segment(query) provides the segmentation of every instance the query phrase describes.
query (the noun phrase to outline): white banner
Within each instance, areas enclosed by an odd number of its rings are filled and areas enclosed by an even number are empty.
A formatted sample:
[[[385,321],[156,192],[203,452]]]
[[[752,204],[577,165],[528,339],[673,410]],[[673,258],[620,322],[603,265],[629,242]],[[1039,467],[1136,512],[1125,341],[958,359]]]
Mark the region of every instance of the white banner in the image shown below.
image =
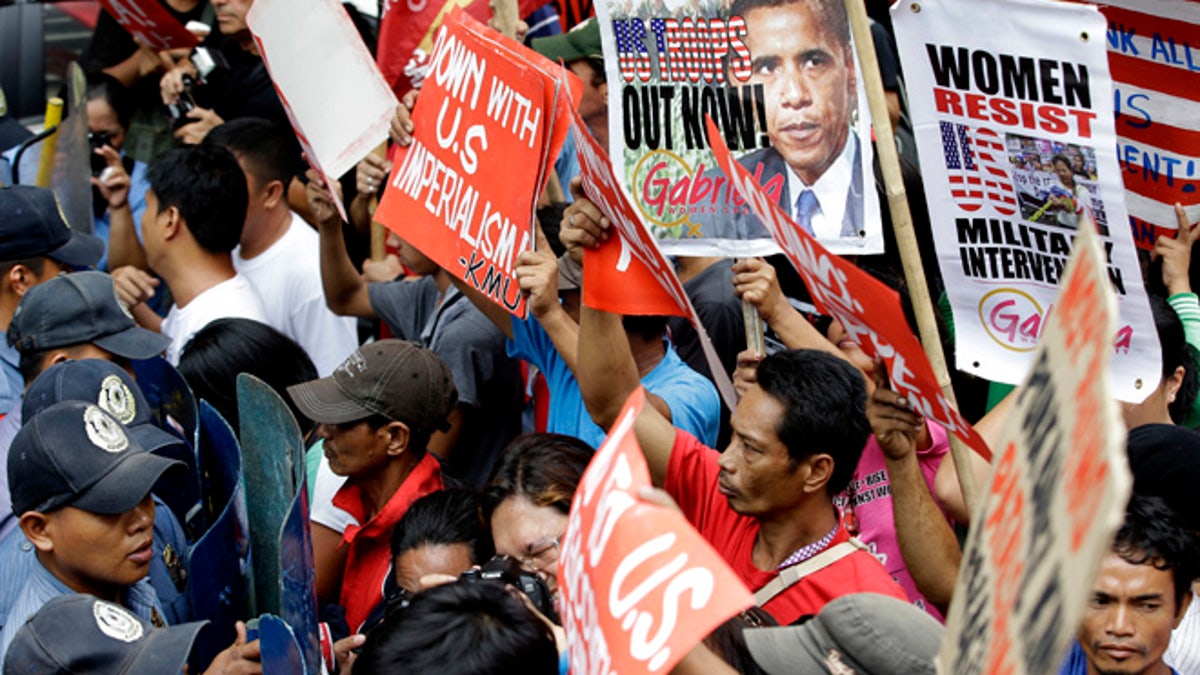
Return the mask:
[[[1141,402],[1160,380],[1160,352],[1127,218],[1112,112],[1112,88],[1105,49],[1106,21],[1095,8],[1029,0],[1001,0],[985,3],[924,1],[894,5],[893,20],[905,75],[938,258],[954,315],[958,368],[988,379],[1015,384],[1026,374],[1044,326],[1055,305],[1063,269],[1075,243],[1078,223],[1090,216],[1099,234],[1107,276],[1119,299],[1119,318],[1113,336],[1113,392],[1122,401]],[[964,26],[986,26],[988,30],[963,30]]]

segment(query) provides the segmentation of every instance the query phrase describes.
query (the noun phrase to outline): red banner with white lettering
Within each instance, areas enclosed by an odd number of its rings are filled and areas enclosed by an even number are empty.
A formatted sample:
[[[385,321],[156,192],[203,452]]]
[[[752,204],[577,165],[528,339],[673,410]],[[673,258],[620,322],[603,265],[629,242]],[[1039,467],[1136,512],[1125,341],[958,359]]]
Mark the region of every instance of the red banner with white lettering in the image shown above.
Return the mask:
[[[651,486],[648,469],[632,427],[645,402],[645,391],[640,386],[630,397],[584,475],[574,497],[558,563],[563,626],[566,631],[571,672],[580,675],[619,673],[666,673],[714,628],[753,604],[753,596],[727,564],[677,510],[645,502],[637,496],[638,488]]]
[[[712,119],[707,119],[708,138],[718,164],[771,234],[803,279],[818,310],[840,322],[853,340],[872,358],[879,356],[886,363],[893,388],[907,399],[918,413],[938,422],[985,458],[992,457],[986,443],[943,394],[922,347],[907,325],[897,293],[844,259],[827,251],[816,239],[793,221],[764,191],[745,168],[731,155]]]
[[[450,273],[522,319],[528,310],[514,274],[516,256],[534,247],[533,221],[535,202],[542,183],[547,138],[546,75],[494,46],[465,24],[474,20],[457,11],[448,16],[434,51],[429,76],[413,114],[414,140],[397,158],[375,218]]]
[[[175,49],[190,49],[199,43],[199,39],[190,32],[161,5],[155,0],[99,0],[102,6],[130,35],[135,41],[156,51]]]

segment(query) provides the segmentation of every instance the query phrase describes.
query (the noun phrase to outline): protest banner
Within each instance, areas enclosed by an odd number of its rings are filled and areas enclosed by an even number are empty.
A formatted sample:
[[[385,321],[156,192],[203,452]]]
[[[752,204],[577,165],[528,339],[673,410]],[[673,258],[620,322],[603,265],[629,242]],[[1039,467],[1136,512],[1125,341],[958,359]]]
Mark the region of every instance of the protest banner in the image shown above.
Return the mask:
[[[1200,40],[1200,5],[1191,0],[1160,0],[1151,6],[1140,0],[1110,0],[1094,3],[1109,22],[1106,38],[1116,117],[1117,155],[1126,191],[1126,203],[1136,245],[1150,250],[1158,235],[1175,236],[1177,223],[1172,206],[1177,202],[1184,205],[1190,223],[1200,220],[1200,132]]]
[[[1121,400],[1140,403],[1159,382],[1159,346],[1125,212],[1112,117],[1108,107],[1111,91],[1103,45],[1104,19],[1094,8],[1023,0],[1005,0],[981,6],[938,0],[920,3],[920,11],[899,5],[893,15],[908,91],[938,260],[954,317],[958,368],[991,380],[1016,384],[1029,366],[1036,343],[1057,296],[1057,285],[1085,214],[1100,233],[1110,281],[1122,302],[1114,343],[1114,391]],[[969,22],[994,26],[989,31],[962,31]],[[1073,165],[1095,166],[1094,174],[1076,174]]]
[[[897,293],[847,261],[825,249],[818,240],[790,218],[725,146],[715,123],[711,119],[706,121],[709,140],[718,166],[728,178],[731,188],[738,191],[751,209],[761,220],[804,281],[818,311],[840,322],[849,336],[872,358],[879,357],[885,362],[895,391],[904,396],[916,412],[939,423],[982,456],[990,460],[991,454],[985,442],[941,391],[924,351],[906,323]]]
[[[651,486],[648,468],[633,431],[634,422],[645,403],[645,390],[640,387],[631,394],[606,439],[590,463],[575,494],[561,546],[557,573],[571,672],[580,675],[666,673],[702,639],[730,617],[754,604],[753,596],[738,577],[678,510],[645,502],[637,496],[638,488]]]
[[[436,33],[441,27],[446,16],[457,8],[481,22],[486,22],[493,16],[488,0],[443,0],[437,3],[426,0],[385,0],[382,10],[376,61],[385,80],[399,97],[413,88],[420,88],[429,69]],[[523,0],[517,4],[520,18],[528,15],[543,3],[535,0]]]
[[[370,54],[339,0],[257,0],[248,12],[246,20],[281,101],[310,163],[322,176],[327,184],[333,183],[388,137],[389,125],[399,103],[373,64]],[[340,199],[333,199],[344,220],[348,220]]]
[[[1082,227],[1065,272],[1057,309],[1047,321],[1036,356],[1001,435],[987,488],[967,541],[938,662],[939,672],[969,675],[976,673],[1042,674],[1059,672],[1069,641],[1082,620],[1093,578],[1122,521],[1132,482],[1124,452],[1126,434],[1107,368],[1117,310],[1098,235]]]
[[[687,317],[696,331],[716,388],[729,409],[736,407],[736,397],[728,374],[722,365],[710,338],[674,269],[647,228],[632,200],[618,180],[608,156],[592,136],[577,111],[573,111],[574,123],[571,128],[583,178],[582,186],[587,196],[612,223],[616,235],[597,249],[584,249],[583,303],[589,307],[621,315],[662,315]]]
[[[704,128],[706,114],[718,123],[727,146],[743,153],[739,159],[780,206],[803,217],[827,249],[846,254],[880,253],[884,248],[878,201],[874,188],[869,115],[843,5],[825,2],[819,15],[807,2],[744,9],[742,2],[668,5],[622,2],[597,2],[609,90],[609,151],[622,171],[620,178],[668,254],[729,257],[773,254],[779,251],[769,234],[712,165]]]
[[[448,15],[433,51],[430,73],[413,114],[414,141],[398,155],[375,218],[436,263],[521,319],[528,313],[514,270],[517,255],[534,247],[533,219],[535,203],[545,172],[547,129],[546,87],[554,88],[552,77],[494,45],[468,24],[474,21],[459,10]],[[512,167],[509,171],[494,171],[494,167]]]
[[[199,39],[189,31],[156,0],[100,0],[101,5],[138,43],[156,51],[179,49],[190,49],[199,44]]]

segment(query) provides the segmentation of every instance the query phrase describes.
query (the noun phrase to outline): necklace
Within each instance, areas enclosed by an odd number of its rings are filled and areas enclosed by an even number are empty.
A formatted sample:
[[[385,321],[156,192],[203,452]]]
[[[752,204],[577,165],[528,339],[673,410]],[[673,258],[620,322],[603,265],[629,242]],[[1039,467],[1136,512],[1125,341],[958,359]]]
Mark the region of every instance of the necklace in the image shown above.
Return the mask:
[[[836,535],[839,529],[840,524],[836,522],[834,528],[819,540],[801,547],[788,557],[781,564],[776,567],[777,571],[800,563],[811,558],[827,547]]]

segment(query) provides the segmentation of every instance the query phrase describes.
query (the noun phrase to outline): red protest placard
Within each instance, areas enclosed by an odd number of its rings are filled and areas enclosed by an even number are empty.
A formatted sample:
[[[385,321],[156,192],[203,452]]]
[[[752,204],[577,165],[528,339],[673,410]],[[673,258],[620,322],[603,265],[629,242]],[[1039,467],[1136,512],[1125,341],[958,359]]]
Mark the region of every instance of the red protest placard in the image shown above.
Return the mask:
[[[137,42],[157,51],[176,49],[189,49],[199,44],[199,39],[188,30],[155,0],[101,0],[101,5]]]
[[[869,357],[882,357],[887,365],[894,389],[907,398],[919,413],[938,422],[986,459],[992,455],[985,442],[942,393],[923,349],[906,324],[897,293],[844,259],[829,252],[801,227],[796,224],[762,189],[747,170],[732,156],[710,118],[707,122],[708,137],[718,164],[761,220],[803,279],[819,311],[838,320]]]
[[[533,214],[545,152],[544,80],[530,68],[488,45],[479,35],[464,25],[473,20],[458,11],[448,16],[434,51],[430,72],[413,115],[414,138],[410,147],[398,158],[374,218],[445,269],[521,319],[526,316],[526,305],[513,271],[517,254],[533,248]]]
[[[648,468],[631,427],[645,402],[645,390],[639,387],[629,398],[606,439],[589,466],[575,494],[559,557],[558,575],[571,672],[580,675],[619,673],[666,673],[705,636],[730,617],[754,604],[751,593],[727,564],[678,511],[638,500],[637,489],[651,485]]]

